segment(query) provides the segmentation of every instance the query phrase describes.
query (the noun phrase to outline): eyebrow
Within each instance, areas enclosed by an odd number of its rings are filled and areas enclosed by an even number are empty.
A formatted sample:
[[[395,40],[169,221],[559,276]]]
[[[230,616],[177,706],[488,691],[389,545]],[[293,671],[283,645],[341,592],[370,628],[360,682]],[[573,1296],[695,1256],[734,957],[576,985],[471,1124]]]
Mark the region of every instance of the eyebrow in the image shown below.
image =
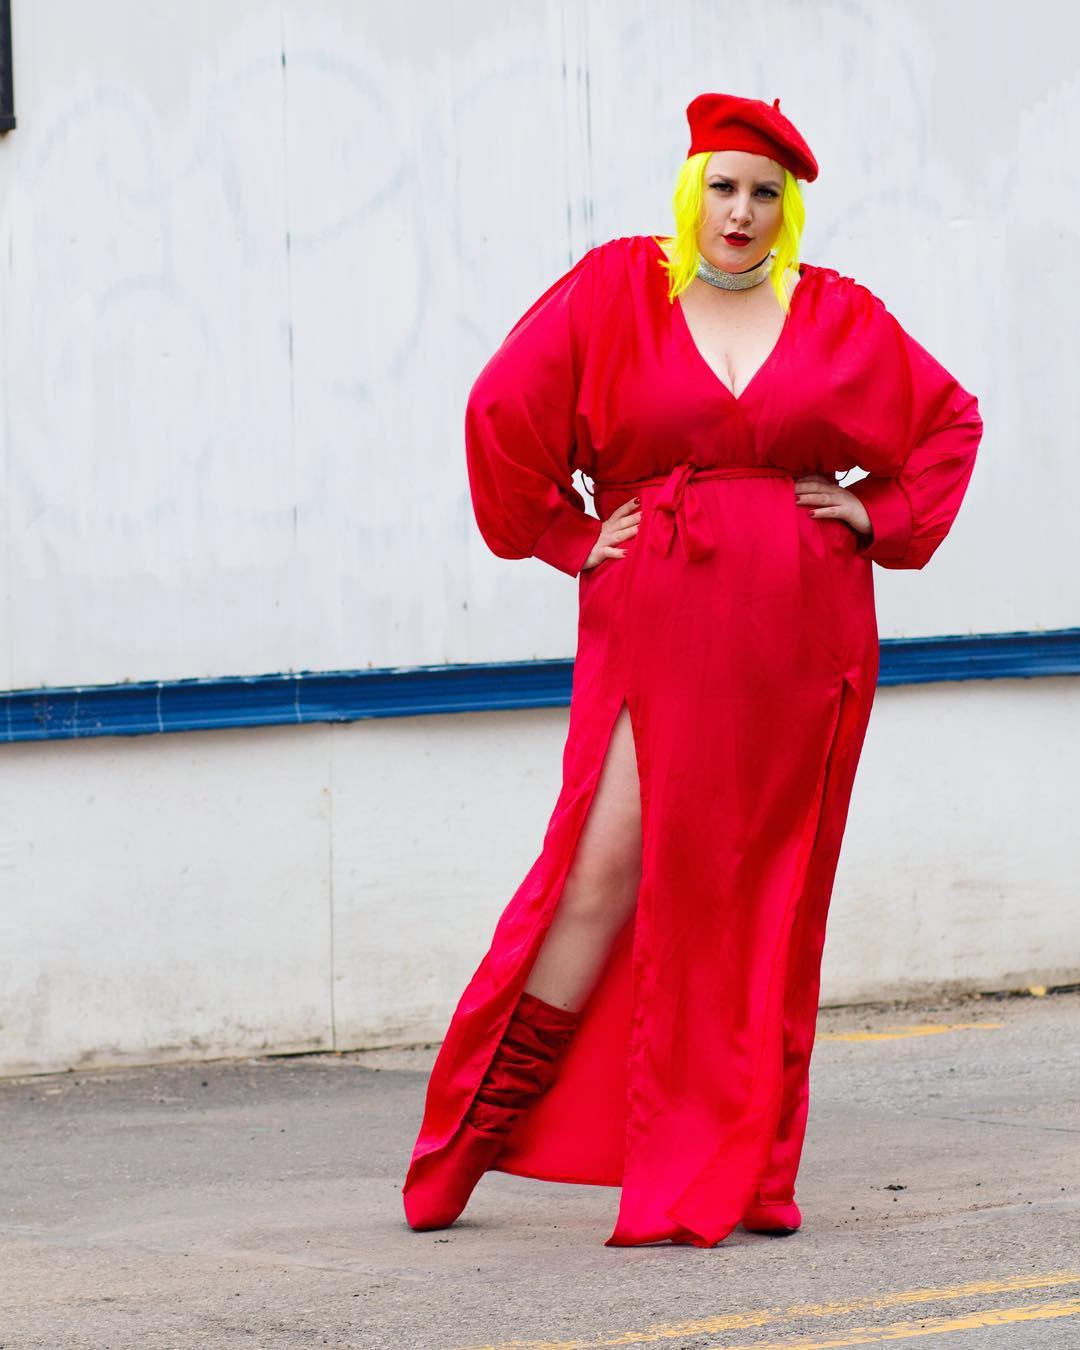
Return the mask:
[[[781,185],[776,179],[767,179],[765,180],[757,180],[754,185],[757,186],[771,186],[779,189]],[[733,180],[729,177],[714,171],[709,177],[711,179],[718,178],[727,183],[733,184]]]

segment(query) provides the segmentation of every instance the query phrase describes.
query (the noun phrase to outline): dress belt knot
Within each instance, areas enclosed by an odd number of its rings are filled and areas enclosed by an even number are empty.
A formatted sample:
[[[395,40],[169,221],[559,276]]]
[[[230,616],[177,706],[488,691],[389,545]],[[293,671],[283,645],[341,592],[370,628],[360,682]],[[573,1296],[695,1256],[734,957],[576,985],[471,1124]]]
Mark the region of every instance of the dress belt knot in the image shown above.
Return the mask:
[[[687,562],[699,561],[711,555],[716,547],[709,518],[694,492],[687,493],[688,485],[698,466],[688,461],[677,465],[666,478],[660,493],[654,503],[655,514],[650,526],[649,536],[652,546],[665,555],[670,552],[673,535],[678,532]]]
[[[732,479],[755,477],[793,477],[792,471],[773,465],[743,464],[699,466],[687,460],[678,464],[668,473],[620,482],[595,479],[593,495],[598,491],[629,492],[655,486],[660,489],[652,504],[652,514],[647,531],[652,547],[665,555],[670,552],[673,536],[679,534],[684,557],[689,563],[705,559],[715,552],[715,540],[711,523],[695,492],[687,490],[695,477]]]

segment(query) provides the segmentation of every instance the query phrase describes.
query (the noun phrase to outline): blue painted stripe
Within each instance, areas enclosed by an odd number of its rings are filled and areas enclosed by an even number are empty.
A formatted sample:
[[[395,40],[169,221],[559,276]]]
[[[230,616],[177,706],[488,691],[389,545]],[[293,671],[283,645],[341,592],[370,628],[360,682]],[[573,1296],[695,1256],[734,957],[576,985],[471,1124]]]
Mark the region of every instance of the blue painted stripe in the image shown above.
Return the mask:
[[[11,742],[317,722],[351,721],[365,718],[562,706],[570,702],[573,660],[529,661],[191,679],[95,686],[18,690],[0,694],[0,738]],[[879,685],[1080,674],[1080,627],[1062,630],[882,640]]]

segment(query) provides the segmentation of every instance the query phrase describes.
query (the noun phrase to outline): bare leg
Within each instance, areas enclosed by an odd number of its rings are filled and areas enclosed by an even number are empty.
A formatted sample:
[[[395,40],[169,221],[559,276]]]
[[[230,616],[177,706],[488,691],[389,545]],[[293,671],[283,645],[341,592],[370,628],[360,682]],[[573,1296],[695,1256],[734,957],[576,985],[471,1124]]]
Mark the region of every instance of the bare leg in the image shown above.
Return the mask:
[[[589,996],[613,941],[634,909],[641,877],[641,826],[640,793],[632,729],[625,703],[617,717],[599,780],[557,909],[524,990],[563,1009],[579,1010]]]

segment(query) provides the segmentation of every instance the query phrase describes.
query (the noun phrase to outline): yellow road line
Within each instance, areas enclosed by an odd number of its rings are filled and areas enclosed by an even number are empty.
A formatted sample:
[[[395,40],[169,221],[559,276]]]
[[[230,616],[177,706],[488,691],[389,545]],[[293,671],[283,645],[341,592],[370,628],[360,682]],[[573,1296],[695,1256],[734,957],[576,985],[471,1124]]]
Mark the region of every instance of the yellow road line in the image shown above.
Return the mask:
[[[680,1338],[759,1328],[806,1318],[835,1318],[843,1315],[884,1311],[909,1305],[1080,1285],[1080,1271],[1061,1271],[965,1283],[959,1285],[903,1290],[876,1296],[862,1296],[846,1300],[726,1314],[571,1341],[516,1340],[464,1348],[460,1350],[606,1350],[610,1347],[651,1345]],[[1080,1314],[1080,1297],[1051,1304],[1035,1304],[943,1318],[933,1318],[873,1328],[861,1327],[837,1335],[872,1335],[880,1341],[924,1334],[920,1328],[936,1323],[937,1332],[999,1324],[988,1317],[1019,1322]],[[773,1343],[774,1350],[824,1350],[831,1347],[874,1343],[872,1339],[812,1341],[804,1340]],[[729,1346],[724,1350],[771,1350],[760,1341],[751,1347]],[[899,1333],[898,1327],[916,1328]]]
[[[972,1023],[942,1024],[917,1024],[906,1027],[898,1027],[876,1032],[849,1032],[819,1033],[816,1040],[846,1041],[851,1042],[890,1040],[940,1034],[951,1031],[966,1029],[977,1029],[982,1030],[999,1029],[1005,1024],[985,1022]]]
[[[1016,1307],[982,1311],[956,1317],[935,1317],[874,1327],[857,1327],[824,1340],[788,1339],[780,1341],[717,1345],[714,1350],[840,1350],[845,1347],[880,1344],[981,1328],[1065,1317],[1080,1316],[1080,1298],[1053,1303],[1022,1305]]]

